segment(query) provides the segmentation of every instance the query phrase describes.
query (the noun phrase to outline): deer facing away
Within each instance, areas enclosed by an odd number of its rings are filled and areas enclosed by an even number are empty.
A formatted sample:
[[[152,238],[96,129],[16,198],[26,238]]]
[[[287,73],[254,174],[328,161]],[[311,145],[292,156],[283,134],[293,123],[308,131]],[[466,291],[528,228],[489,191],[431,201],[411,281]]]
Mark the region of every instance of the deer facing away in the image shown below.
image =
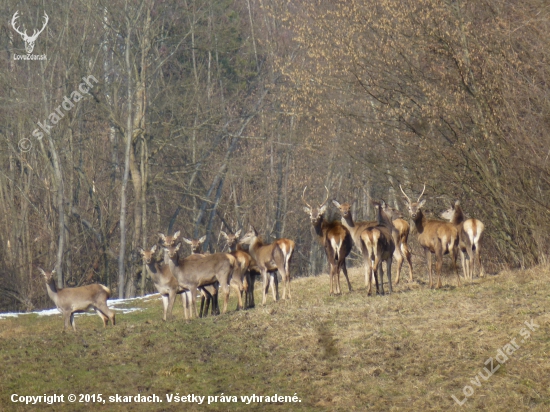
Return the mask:
[[[465,279],[473,280],[475,266],[476,260],[480,270],[480,277],[483,277],[483,267],[480,258],[480,250],[479,243],[484,230],[484,225],[479,219],[466,219],[464,215],[458,199],[451,207],[441,214],[441,218],[445,219],[456,226],[459,234],[459,249],[461,256],[461,260]]]
[[[54,277],[55,270],[46,273],[43,269],[38,268],[44,277],[46,284],[48,294],[62,314],[64,321],[64,330],[71,325],[76,333],[74,318],[74,314],[84,312],[93,308],[103,321],[105,328],[110,320],[113,326],[115,325],[115,313],[109,309],[106,302],[110,295],[110,290],[106,286],[99,284],[93,284],[79,287],[58,289],[55,282]]]

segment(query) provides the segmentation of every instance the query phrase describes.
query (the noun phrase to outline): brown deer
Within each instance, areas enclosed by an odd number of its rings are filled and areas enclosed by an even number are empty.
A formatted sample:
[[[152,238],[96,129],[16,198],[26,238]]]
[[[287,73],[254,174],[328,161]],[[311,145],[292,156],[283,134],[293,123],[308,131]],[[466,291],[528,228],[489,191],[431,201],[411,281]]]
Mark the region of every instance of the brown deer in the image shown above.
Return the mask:
[[[339,221],[329,222],[324,221],[324,214],[327,207],[326,203],[329,197],[329,189],[325,187],[327,194],[326,199],[315,209],[305,201],[306,185],[302,195],[302,200],[305,204],[304,210],[309,216],[317,238],[324,248],[330,265],[330,295],[337,294],[341,294],[340,283],[340,270],[343,270],[348,286],[350,292],[353,290],[349,279],[345,260],[351,251],[352,245],[352,240],[349,232]]]
[[[115,325],[115,313],[109,309],[106,302],[110,295],[110,290],[106,286],[99,284],[93,284],[79,287],[58,289],[55,282],[54,276],[55,270],[46,273],[43,269],[38,268],[44,277],[48,294],[62,314],[64,321],[64,330],[71,325],[76,333],[74,318],[74,314],[84,312],[90,309],[94,309],[97,314],[102,318],[105,328],[110,320],[113,326]]]
[[[379,265],[382,261],[386,261],[389,292],[392,293],[391,270],[392,261],[396,247],[393,239],[398,236],[397,231],[394,227],[391,220],[382,209],[381,203],[377,202],[373,202],[376,214],[378,224],[367,228],[360,235],[366,249],[367,257],[368,273],[373,273],[376,285],[377,293],[384,295],[383,280],[383,271],[380,267],[380,280],[378,277],[378,271]],[[371,275],[368,278],[368,294],[371,295]]]
[[[181,245],[179,243],[175,246],[170,246],[164,247],[165,252],[168,256],[170,269],[176,278],[181,287],[193,292],[198,288],[218,282],[224,294],[224,302],[223,313],[227,312],[227,306],[229,294],[229,285],[236,263],[235,258],[229,254],[219,253],[201,256],[191,256],[180,260],[178,252]],[[197,314],[196,301],[195,293],[190,293],[185,297],[190,297],[191,302],[187,301],[185,305],[185,315],[187,319],[188,308],[192,319],[193,313]]]
[[[418,240],[420,244],[424,249],[427,261],[429,278],[429,287],[432,288],[432,254],[436,255],[436,270],[438,278],[437,289],[441,288],[441,276],[443,255],[449,253],[457,276],[458,286],[461,285],[456,263],[458,242],[459,241],[457,227],[450,223],[432,219],[428,220],[424,215],[421,208],[425,205],[425,200],[421,200],[425,190],[425,184],[424,189],[416,202],[412,202],[400,186],[400,188],[405,197],[410,216],[414,222],[418,233]]]
[[[398,232],[399,242],[396,242],[396,245],[400,245],[400,250],[402,255],[407,261],[409,268],[410,277],[409,281],[413,283],[413,278],[412,255],[410,249],[408,245],[408,238],[410,231],[410,225],[406,220],[402,219],[402,213],[395,209],[390,207],[386,202],[382,203],[383,210],[392,220],[393,225]],[[401,271],[398,271],[396,280],[394,284],[398,284],[400,279],[399,276]]]
[[[172,311],[175,300],[177,294],[183,293],[185,291],[179,285],[177,279],[174,277],[167,263],[161,266],[156,256],[157,249],[157,245],[153,245],[149,251],[138,248],[138,249],[149,274],[157,290],[161,296],[163,304],[163,320],[167,321],[168,318],[172,318]]]
[[[242,283],[245,295],[245,300],[244,307],[249,308],[254,307],[254,283],[250,271],[251,264],[254,263],[249,253],[238,248],[238,242],[241,231],[240,229],[234,234],[228,234],[222,230],[220,233],[225,240],[225,244],[230,251],[230,254],[234,256],[238,264],[239,270],[234,273],[234,277],[240,278]],[[242,293],[242,291],[237,291],[237,293]]]
[[[219,315],[218,294],[219,285],[216,282],[215,284],[209,285],[199,288],[201,299],[199,317],[204,317],[208,315],[208,311],[211,304],[211,315]],[[182,237],[182,240],[191,245],[191,251],[192,255],[198,255],[194,257],[204,256],[202,253],[202,242],[203,244],[207,236],[203,236],[202,238],[197,240],[195,239],[190,240]],[[163,246],[176,246],[181,231],[177,231],[171,236],[166,236],[159,232],[159,243]],[[182,301],[185,312],[186,302],[190,297],[182,293]],[[167,254],[164,252],[164,262],[168,267],[170,259]]]
[[[258,233],[252,225],[250,229],[241,239],[241,244],[249,244],[249,251],[251,256],[255,261],[262,274],[263,285],[262,290],[262,304],[266,305],[266,297],[270,282],[268,272],[273,280],[272,294],[275,301],[279,299],[278,288],[278,281],[276,271],[281,272],[281,276],[284,282],[283,299],[286,299],[286,293],[288,288],[288,298],[291,300],[289,263],[295,247],[295,242],[289,239],[279,239],[271,244],[265,245],[262,240],[258,237]]]
[[[461,208],[459,200],[449,206],[451,207],[440,215],[444,219],[457,226],[459,237],[459,249],[461,256],[461,260],[465,279],[473,280],[476,259],[480,270],[480,277],[483,277],[483,267],[481,263],[479,243],[484,230],[484,225],[479,219],[466,219]]]

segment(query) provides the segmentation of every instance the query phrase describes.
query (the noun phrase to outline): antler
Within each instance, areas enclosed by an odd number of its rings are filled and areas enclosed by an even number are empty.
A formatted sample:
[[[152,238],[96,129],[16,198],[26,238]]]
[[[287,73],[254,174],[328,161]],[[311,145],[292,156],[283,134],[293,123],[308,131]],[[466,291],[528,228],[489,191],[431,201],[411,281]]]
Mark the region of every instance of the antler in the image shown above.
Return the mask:
[[[320,204],[319,209],[324,206],[324,204],[328,201],[329,195],[329,191],[327,187],[325,185],[325,187],[327,194],[326,199]]]
[[[16,11],[15,14],[14,14],[11,22],[12,26],[16,32],[22,36],[28,37],[26,34],[26,30],[24,33],[19,30],[16,26],[16,21],[19,16],[18,15],[18,11]]]
[[[43,16],[45,19],[42,29],[39,29],[41,30],[37,32],[37,31],[35,28],[33,34],[29,39],[31,41],[35,41],[38,36],[45,28],[49,20],[49,18],[45,11]]]
[[[422,192],[417,201],[417,203],[421,201],[420,200],[425,190],[426,186],[424,183],[424,187]]]
[[[410,199],[406,194],[402,188],[400,184],[399,186],[403,194],[406,198],[409,204],[411,204],[412,203]]]
[[[302,200],[309,209],[313,209],[312,208],[305,200],[305,193],[307,189],[307,185],[304,189],[303,193],[302,194]]]

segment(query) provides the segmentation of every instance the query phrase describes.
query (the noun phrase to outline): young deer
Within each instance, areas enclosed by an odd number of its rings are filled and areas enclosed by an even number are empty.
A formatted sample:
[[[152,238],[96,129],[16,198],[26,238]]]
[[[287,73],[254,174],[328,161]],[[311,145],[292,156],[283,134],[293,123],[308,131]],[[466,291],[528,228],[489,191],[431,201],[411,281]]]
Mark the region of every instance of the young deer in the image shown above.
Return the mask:
[[[254,307],[254,286],[250,272],[250,268],[252,260],[251,256],[243,250],[238,249],[238,241],[241,230],[239,230],[234,234],[228,234],[221,230],[220,233],[223,237],[225,239],[226,245],[230,251],[230,254],[234,256],[238,264],[238,269],[234,273],[233,278],[241,279],[241,283],[243,286],[243,290],[236,292],[242,294],[244,289],[245,298],[244,307],[247,308]]]
[[[409,268],[410,277],[409,281],[413,283],[413,278],[412,255],[410,249],[408,245],[408,238],[410,231],[410,225],[406,220],[402,219],[402,213],[395,209],[390,207],[386,202],[383,202],[382,205],[383,210],[388,216],[392,221],[393,225],[398,232],[399,242],[396,242],[396,247],[400,244],[400,250],[402,255],[407,261]],[[395,283],[395,285],[399,283],[400,270],[399,269]]]
[[[480,277],[483,277],[483,267],[481,263],[479,243],[484,230],[484,224],[478,219],[466,219],[461,208],[459,200],[457,200],[451,207],[440,215],[440,216],[456,226],[459,234],[459,249],[461,256],[461,260],[465,279],[473,280],[476,259],[480,270]]]
[[[177,294],[183,293],[185,291],[179,285],[176,279],[171,272],[169,266],[165,264],[161,266],[157,260],[155,255],[157,250],[157,245],[153,245],[149,251],[138,248],[138,250],[143,259],[143,261],[152,280],[157,290],[161,296],[163,304],[163,320],[167,322],[167,318],[172,318],[172,311],[175,300]]]
[[[429,287],[432,288],[432,254],[436,255],[436,270],[438,278],[437,288],[441,288],[441,276],[443,255],[449,253],[456,273],[458,286],[461,285],[456,263],[458,242],[459,241],[457,227],[450,223],[432,219],[428,220],[424,215],[421,209],[425,203],[425,200],[420,201],[425,190],[425,184],[424,189],[416,202],[412,202],[400,186],[401,190],[405,197],[410,216],[414,222],[418,233],[418,240],[425,252],[428,266],[429,282]]]
[[[265,245],[259,237],[255,228],[251,226],[250,230],[241,238],[241,244],[249,244],[249,251],[251,256],[255,261],[262,274],[263,285],[262,288],[262,304],[266,305],[266,298],[270,283],[268,273],[269,273],[274,285],[272,288],[273,299],[277,301],[279,297],[278,290],[278,281],[276,271],[280,271],[284,284],[283,299],[286,299],[286,293],[288,288],[288,298],[291,300],[289,263],[295,246],[295,242],[289,239],[279,239],[269,245]]]
[[[337,294],[341,294],[340,283],[340,270],[343,270],[348,286],[350,293],[352,290],[348,275],[345,260],[351,251],[352,245],[352,240],[349,232],[339,221],[329,222],[324,221],[324,214],[327,207],[326,203],[329,196],[328,188],[325,187],[327,194],[326,199],[316,208],[311,207],[305,200],[306,185],[302,195],[302,200],[305,204],[304,210],[309,216],[317,238],[324,248],[330,267],[330,295]]]
[[[92,308],[102,318],[105,328],[110,320],[113,326],[115,325],[115,314],[108,307],[106,302],[110,295],[110,290],[106,286],[99,284],[95,284],[72,288],[67,288],[57,289],[53,275],[56,271],[46,272],[42,268],[38,268],[44,277],[46,284],[48,294],[62,314],[64,321],[64,330],[71,324],[76,333],[76,329],[74,319],[74,314],[84,312]]]

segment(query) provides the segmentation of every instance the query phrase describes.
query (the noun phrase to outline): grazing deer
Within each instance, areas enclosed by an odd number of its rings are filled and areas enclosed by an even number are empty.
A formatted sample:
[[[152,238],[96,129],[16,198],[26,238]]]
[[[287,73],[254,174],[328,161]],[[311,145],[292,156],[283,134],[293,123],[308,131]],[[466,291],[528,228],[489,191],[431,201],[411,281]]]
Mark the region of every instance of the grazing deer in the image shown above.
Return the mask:
[[[231,255],[222,253],[200,256],[194,255],[180,260],[178,252],[181,245],[179,243],[175,246],[168,246],[163,248],[168,257],[170,269],[182,287],[190,291],[195,291],[195,289],[218,282],[224,293],[224,302],[223,313],[227,312],[227,306],[229,294],[229,285],[236,263],[235,258]],[[184,306],[186,319],[189,308],[191,318],[193,317],[193,313],[197,314],[196,301],[195,293],[190,293],[191,306],[188,300]]]
[[[324,221],[324,214],[327,207],[326,203],[329,197],[329,190],[325,187],[327,194],[326,199],[315,209],[307,203],[305,199],[306,185],[302,195],[302,200],[305,204],[304,210],[309,216],[317,238],[324,248],[330,265],[330,295],[337,294],[341,294],[340,283],[340,270],[342,269],[347,281],[350,293],[352,290],[347,271],[345,259],[351,251],[352,245],[352,240],[349,232],[339,221],[329,222]]]
[[[410,226],[408,222],[402,218],[401,212],[395,209],[390,207],[386,202],[383,202],[382,205],[383,210],[392,220],[393,225],[398,232],[399,242],[396,242],[396,246],[400,244],[400,250],[402,255],[407,261],[409,268],[410,277],[409,281],[413,283],[412,255],[408,243],[408,238],[410,231]],[[395,284],[399,283],[400,270],[398,270],[397,276]]]
[[[38,268],[44,277],[46,284],[48,294],[64,317],[64,330],[71,324],[76,333],[76,329],[74,319],[74,314],[84,312],[93,308],[102,319],[105,327],[107,326],[109,319],[114,327],[115,324],[115,314],[108,307],[106,302],[110,295],[110,290],[106,286],[99,284],[94,284],[78,287],[57,289],[54,277],[55,270],[46,273],[43,269]]]
[[[206,286],[199,288],[201,295],[201,299],[199,315],[201,318],[208,315],[208,311],[211,304],[211,315],[219,315],[218,294],[219,285],[216,282],[215,284]],[[190,240],[182,237],[182,240],[191,245],[191,250],[192,256],[197,255],[204,256],[202,253],[202,242],[203,244],[207,236],[204,236],[198,240],[194,239]],[[171,236],[166,236],[162,233],[158,233],[160,238],[159,243],[163,246],[176,246],[181,231],[177,231]],[[182,294],[182,301],[185,312],[186,302],[190,298],[187,294]],[[164,262],[169,268],[169,263],[170,259],[166,253],[164,253]]]
[[[398,236],[397,230],[394,227],[391,220],[382,209],[381,203],[377,202],[373,202],[377,218],[377,225],[369,227],[362,232],[360,236],[365,246],[367,255],[368,273],[373,272],[376,285],[377,293],[384,295],[383,280],[383,271],[380,267],[380,282],[378,276],[378,269],[379,265],[382,261],[386,261],[389,290],[392,294],[391,269],[392,261],[396,247],[394,241],[394,237]],[[371,295],[371,275],[368,278],[368,294]]]
[[[234,256],[238,264],[238,270],[234,274],[234,278],[240,278],[242,283],[245,295],[245,302],[244,307],[247,308],[254,307],[254,282],[250,273],[250,267],[253,262],[250,254],[238,248],[238,242],[241,231],[240,229],[234,234],[228,234],[222,230],[220,233],[226,241],[226,245],[230,251],[230,254]],[[237,293],[242,293],[242,291],[237,291]]]
[[[269,273],[273,281],[272,294],[275,301],[279,299],[278,288],[278,280],[275,272],[279,270],[284,283],[283,299],[286,299],[286,293],[288,288],[288,298],[291,300],[289,263],[295,246],[295,242],[289,239],[279,239],[271,244],[265,245],[259,237],[255,228],[251,226],[250,230],[241,239],[241,244],[249,244],[249,251],[251,256],[255,261],[262,274],[263,285],[262,290],[262,305],[266,305],[266,296],[270,284]]]
[[[149,251],[138,248],[138,250],[143,259],[143,261],[152,280],[157,290],[161,296],[163,304],[163,320],[167,322],[167,318],[172,318],[172,311],[175,300],[177,294],[183,293],[184,291],[179,285],[177,280],[173,275],[168,265],[165,264],[161,266],[155,255],[157,250],[157,245],[153,245]]]
[[[476,259],[480,270],[480,277],[483,277],[483,267],[481,263],[479,243],[484,230],[484,224],[478,219],[466,219],[461,208],[459,200],[449,206],[451,207],[440,215],[444,219],[457,226],[459,237],[459,249],[461,256],[461,260],[465,279],[473,280]],[[465,255],[467,253],[467,260]]]
[[[458,242],[459,241],[457,227],[450,223],[432,219],[428,220],[424,215],[421,209],[425,203],[425,200],[420,201],[425,190],[425,184],[424,189],[416,202],[412,202],[400,186],[400,188],[405,197],[410,216],[414,222],[418,233],[418,240],[420,244],[424,249],[427,261],[429,278],[429,287],[432,288],[432,258],[431,254],[435,254],[436,258],[436,270],[438,278],[437,288],[441,288],[441,276],[443,255],[449,253],[457,276],[458,286],[461,285],[456,263]]]

